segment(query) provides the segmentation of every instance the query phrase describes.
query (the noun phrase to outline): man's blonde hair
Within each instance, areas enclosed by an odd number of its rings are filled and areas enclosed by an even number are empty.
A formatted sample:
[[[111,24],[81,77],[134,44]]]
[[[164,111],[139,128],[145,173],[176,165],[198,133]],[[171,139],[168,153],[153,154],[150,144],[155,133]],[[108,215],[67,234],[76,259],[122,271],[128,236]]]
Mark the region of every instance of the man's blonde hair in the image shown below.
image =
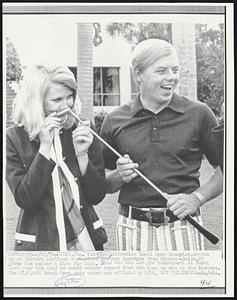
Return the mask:
[[[153,39],[148,39],[141,42],[137,44],[132,53],[131,60],[131,67],[134,78],[137,70],[141,73],[150,66],[155,63],[159,59],[172,54],[174,52],[176,52],[173,46],[168,42],[164,40],[158,39]]]
[[[19,126],[23,126],[29,136],[30,140],[32,140],[39,134],[41,125],[43,124],[45,117],[43,106],[43,102],[47,92],[50,82],[62,84],[69,88],[73,91],[74,102],[74,106],[77,106],[77,113],[79,113],[80,107],[79,100],[76,93],[77,87],[75,78],[73,74],[68,67],[64,66],[58,66],[47,64],[37,64],[39,65],[30,66],[25,70],[23,80],[20,86],[20,88],[13,103],[13,112],[12,116],[13,122]],[[75,99],[77,103],[75,105]]]

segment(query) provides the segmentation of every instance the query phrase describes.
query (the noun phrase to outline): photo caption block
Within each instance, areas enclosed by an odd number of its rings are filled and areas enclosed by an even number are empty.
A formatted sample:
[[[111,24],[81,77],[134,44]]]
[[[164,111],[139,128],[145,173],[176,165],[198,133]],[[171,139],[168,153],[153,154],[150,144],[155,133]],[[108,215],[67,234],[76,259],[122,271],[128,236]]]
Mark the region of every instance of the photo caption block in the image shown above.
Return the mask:
[[[6,252],[5,266],[5,287],[107,287],[126,286],[149,287],[224,287],[224,263],[221,251],[173,252],[109,252],[107,251],[99,252],[14,252]]]

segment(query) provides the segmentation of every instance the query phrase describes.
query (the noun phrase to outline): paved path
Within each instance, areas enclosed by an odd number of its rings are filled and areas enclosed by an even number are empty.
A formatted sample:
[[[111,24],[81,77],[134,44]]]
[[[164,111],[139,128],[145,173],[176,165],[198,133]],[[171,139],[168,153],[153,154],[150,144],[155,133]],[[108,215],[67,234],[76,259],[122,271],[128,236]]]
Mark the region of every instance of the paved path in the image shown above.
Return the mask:
[[[103,201],[103,202],[96,206],[97,214],[103,219],[106,230],[109,237],[109,241],[105,245],[105,250],[116,250],[115,241],[115,226],[117,218],[118,208],[117,199],[118,193],[111,195],[107,195]],[[206,228],[215,234],[222,238],[223,234],[223,197],[219,196],[203,206],[202,211],[204,224]],[[7,185],[6,188],[6,195],[4,203],[5,203],[4,207],[6,212],[6,223],[5,230],[4,234],[7,245],[7,250],[13,250],[14,240],[14,234],[18,217],[19,209],[15,204],[12,195]],[[206,160],[203,160],[201,171],[201,182],[205,182],[210,175],[212,168],[207,162]],[[221,243],[215,246],[213,245],[205,239],[205,245],[206,249],[217,249],[221,247]]]

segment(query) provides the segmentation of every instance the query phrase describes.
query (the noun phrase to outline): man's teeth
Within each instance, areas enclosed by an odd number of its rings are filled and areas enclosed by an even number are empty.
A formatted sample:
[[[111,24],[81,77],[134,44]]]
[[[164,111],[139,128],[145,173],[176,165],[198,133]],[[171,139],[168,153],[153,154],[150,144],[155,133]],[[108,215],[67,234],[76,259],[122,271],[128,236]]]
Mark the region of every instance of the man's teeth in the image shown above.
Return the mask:
[[[162,85],[161,87],[165,89],[169,89],[168,90],[172,89],[173,86],[171,85]]]

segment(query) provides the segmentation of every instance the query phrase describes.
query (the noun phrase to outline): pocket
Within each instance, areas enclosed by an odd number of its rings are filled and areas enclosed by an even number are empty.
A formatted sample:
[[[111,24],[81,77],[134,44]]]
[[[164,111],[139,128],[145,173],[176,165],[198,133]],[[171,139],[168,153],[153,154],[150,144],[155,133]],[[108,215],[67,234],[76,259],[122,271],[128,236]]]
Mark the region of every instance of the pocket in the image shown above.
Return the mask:
[[[103,222],[102,219],[99,218],[93,206],[89,206],[85,209],[86,210],[82,209],[82,215],[88,231],[92,240],[94,245],[104,244],[108,240],[106,232],[103,226]]]
[[[15,251],[34,251],[35,249],[35,235],[24,234],[16,232],[15,237]]]
[[[97,228],[103,227],[103,220],[101,219],[99,219],[93,223],[94,230],[99,229]]]

